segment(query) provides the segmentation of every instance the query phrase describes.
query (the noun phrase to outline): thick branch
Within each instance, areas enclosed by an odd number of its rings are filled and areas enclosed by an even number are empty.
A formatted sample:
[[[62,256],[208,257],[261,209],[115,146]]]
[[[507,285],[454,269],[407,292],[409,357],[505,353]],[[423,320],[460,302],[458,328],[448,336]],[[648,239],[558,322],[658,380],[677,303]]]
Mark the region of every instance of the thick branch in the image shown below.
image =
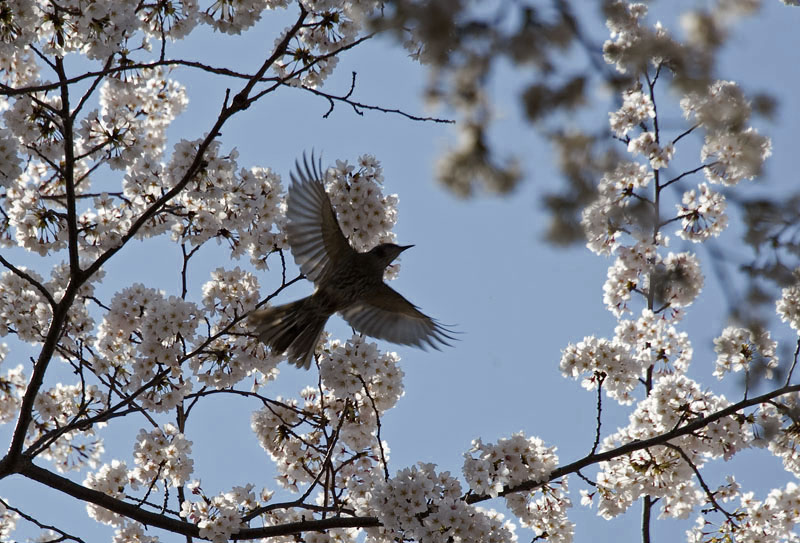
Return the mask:
[[[78,252],[76,207],[73,173],[74,156],[72,127],[69,109],[69,96],[63,64],[63,59],[57,58],[55,67],[61,82],[61,113],[65,152],[64,163],[64,178],[67,203],[68,243],[70,270],[70,280],[61,299],[53,309],[53,316],[44,342],[34,367],[31,378],[22,400],[18,419],[7,455],[0,463],[0,478],[14,471],[15,464],[19,461],[26,433],[31,422],[34,401],[43,383],[46,372],[66,322],[68,311],[73,302],[79,287],[89,275],[82,276],[79,269]]]
[[[40,467],[26,459],[18,461],[14,468],[17,473],[81,500],[92,503],[147,525],[196,538],[199,534],[196,525],[144,510],[139,507],[87,488]],[[605,452],[593,454],[553,471],[546,481],[530,481],[504,490],[500,495],[532,490],[544,484],[592,464],[609,460],[645,448],[666,444],[669,440],[692,433],[718,420],[745,408],[759,404],[788,393],[800,391],[800,385],[793,385],[775,390],[755,398],[744,400],[681,427],[646,440],[635,441]],[[380,525],[376,517],[337,517],[328,519],[289,523],[277,526],[243,529],[231,539],[244,540],[347,527],[372,527]],[[488,500],[490,496],[472,495],[465,498],[468,504]]]
[[[68,310],[72,303],[77,291],[77,287],[74,281],[70,281],[64,295],[53,311],[52,320],[40,352],[34,366],[30,381],[20,404],[19,414],[7,455],[0,462],[0,479],[16,470],[16,465],[19,461],[27,430],[32,420],[32,412],[35,399],[43,383],[47,368],[55,350],[67,317]]]
[[[67,78],[62,57],[57,57],[55,64],[60,83],[61,105],[60,115],[61,119],[64,151],[64,166],[62,170],[66,195],[68,247],[70,270],[70,276],[72,280],[78,277],[79,272],[78,237],[74,176],[74,167],[75,163],[74,148],[73,119],[70,112],[69,86],[66,82]]]
[[[144,510],[138,506],[117,499],[95,490],[89,489],[70,480],[26,461],[19,472],[23,476],[36,481],[88,503],[92,503],[146,525],[191,537],[199,537],[199,528],[191,523]],[[334,518],[287,523],[281,525],[256,528],[247,528],[231,536],[232,540],[248,540],[297,534],[304,532],[320,531],[338,528],[359,527],[373,527],[381,525],[376,517],[334,517]]]
[[[607,451],[595,454],[590,454],[581,459],[554,470],[545,480],[537,481],[527,481],[518,485],[504,489],[499,495],[503,496],[514,493],[531,491],[545,484],[582,469],[590,465],[609,460],[640,450],[659,445],[666,445],[669,440],[693,433],[718,420],[733,414],[745,408],[754,406],[783,395],[800,391],[800,384],[782,387],[757,397],[740,401],[712,414],[695,420],[685,425],[670,431],[645,440],[637,440]],[[466,497],[467,503],[476,503],[492,499],[487,495],[471,495]]]

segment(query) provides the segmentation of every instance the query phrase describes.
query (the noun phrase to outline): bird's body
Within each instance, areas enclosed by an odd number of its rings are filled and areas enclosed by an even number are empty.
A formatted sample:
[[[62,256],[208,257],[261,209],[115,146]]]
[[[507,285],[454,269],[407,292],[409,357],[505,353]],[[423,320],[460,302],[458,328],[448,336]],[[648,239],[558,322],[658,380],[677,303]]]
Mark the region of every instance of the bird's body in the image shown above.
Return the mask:
[[[253,312],[249,318],[255,333],[275,354],[288,352],[288,360],[299,367],[309,368],[319,338],[329,317],[339,312],[352,327],[364,334],[398,343],[418,346],[447,344],[448,331],[435,321],[425,315],[383,281],[384,270],[403,251],[410,248],[389,243],[379,245],[366,252],[359,252],[353,249],[341,231],[321,179],[320,170],[311,158],[312,166],[304,158],[304,169],[297,163],[297,177],[292,173],[287,206],[287,237],[295,259],[304,274],[315,283],[316,289],[313,295],[291,303]]]

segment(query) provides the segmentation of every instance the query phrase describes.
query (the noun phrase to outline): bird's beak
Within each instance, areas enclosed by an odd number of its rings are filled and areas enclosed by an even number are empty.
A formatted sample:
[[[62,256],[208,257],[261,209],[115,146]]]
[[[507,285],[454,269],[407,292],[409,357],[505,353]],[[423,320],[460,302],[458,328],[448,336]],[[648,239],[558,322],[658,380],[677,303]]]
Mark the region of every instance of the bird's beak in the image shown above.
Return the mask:
[[[402,252],[410,248],[414,247],[414,245],[408,245],[406,246],[400,246],[401,252]]]

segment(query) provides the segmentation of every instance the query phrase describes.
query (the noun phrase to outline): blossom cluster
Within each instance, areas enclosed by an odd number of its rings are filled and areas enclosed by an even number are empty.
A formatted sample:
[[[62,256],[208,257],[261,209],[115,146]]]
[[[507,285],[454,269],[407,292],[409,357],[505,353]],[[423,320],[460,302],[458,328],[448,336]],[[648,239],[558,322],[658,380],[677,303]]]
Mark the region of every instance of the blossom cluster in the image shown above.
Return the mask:
[[[42,453],[42,457],[52,461],[59,471],[80,470],[87,464],[94,467],[98,464],[105,450],[102,440],[98,436],[97,430],[102,428],[102,424],[84,428],[82,424],[76,422],[97,412],[107,400],[107,396],[95,384],[83,387],[79,384],[73,385],[58,384],[39,393],[34,402],[34,430],[28,434],[27,440],[31,442],[55,430],[60,430],[58,438]]]
[[[779,402],[761,404],[756,416],[756,438],[753,446],[766,446],[771,453],[782,460],[784,469],[800,479],[800,437],[797,432],[797,414],[800,410],[800,394],[795,393],[782,396]]]
[[[776,306],[777,312],[783,322],[788,322],[790,326],[800,334],[800,280],[795,284],[783,289],[781,293],[781,298],[777,301]]]
[[[751,109],[742,92],[734,82],[718,81],[708,87],[707,93],[689,93],[681,101],[681,106],[686,117],[695,121],[706,129],[705,142],[701,151],[701,159],[710,162],[704,171],[706,178],[711,182],[732,186],[745,179],[752,179],[761,173],[764,161],[771,155],[771,141],[747,125]]]
[[[541,486],[534,491],[512,492],[505,496],[508,507],[520,521],[522,526],[532,528],[538,536],[567,543],[572,541],[573,525],[567,518],[566,511],[572,505],[567,493],[567,480],[562,478],[556,485],[547,482],[549,475],[558,465],[558,458],[553,447],[546,447],[540,438],[527,438],[521,431],[510,438],[503,438],[494,444],[485,444],[480,439],[474,440],[472,449],[464,455],[463,474],[471,490],[479,495],[486,494],[495,497],[501,492],[523,483],[538,482]]]
[[[165,424],[163,429],[158,429],[148,432],[143,429],[139,431],[133,451],[136,467],[131,473],[132,482],[138,481],[147,484],[158,479],[169,481],[171,486],[178,487],[184,484],[192,474],[193,468],[193,460],[188,456],[191,452],[191,443],[173,424]]]
[[[727,327],[718,338],[714,339],[715,351],[718,355],[714,375],[721,379],[728,372],[750,371],[752,369],[760,370],[765,378],[772,379],[772,371],[778,364],[776,353],[777,342],[772,340],[768,331],[757,333],[752,330],[735,327]],[[760,365],[756,366],[757,361]]]
[[[20,340],[35,343],[43,340],[51,314],[51,309],[42,294],[26,280],[11,271],[7,271],[0,274],[0,337],[5,336],[10,333],[16,334]],[[45,282],[43,278],[34,270],[23,269],[21,270],[41,284]]]
[[[247,335],[248,329],[242,317],[255,308],[259,300],[259,282],[255,275],[237,267],[232,269],[218,268],[211,272],[210,279],[202,287],[204,308],[207,321],[213,323],[210,328],[214,337],[203,350],[188,360],[188,367],[202,384],[219,389],[234,386],[249,377],[255,377],[254,390],[265,381],[273,380],[278,374],[276,367],[281,358],[269,352],[265,346]],[[211,320],[216,316],[219,320]]]
[[[98,335],[95,347],[97,352],[92,363],[97,375],[116,375],[128,389],[132,391],[155,378],[158,373],[167,367],[172,374],[180,374],[180,364],[185,343],[193,341],[198,324],[199,310],[195,304],[140,284],[135,284],[117,293],[98,328]],[[176,406],[191,389],[191,381],[174,379],[157,388],[151,388],[139,398],[143,406],[160,411],[169,410]]]
[[[652,171],[645,165],[634,162],[620,161],[614,170],[605,174],[597,187],[599,198],[584,210],[582,222],[587,238],[587,247],[598,255],[609,255],[620,246],[620,237],[627,228],[638,227],[638,219],[641,213],[635,190],[647,188],[654,176]]]
[[[658,25],[651,29],[643,24],[648,10],[647,5],[642,3],[624,2],[614,2],[607,18],[606,25],[610,32],[610,39],[603,44],[604,56],[607,63],[614,64],[619,73],[636,72],[649,63],[651,59],[656,57],[655,52],[662,54],[666,51],[674,50],[678,45],[671,40],[662,26]]]
[[[202,290],[204,308],[209,315],[214,316],[218,314],[228,319],[232,319],[238,316],[243,315],[252,310],[258,302],[259,284],[258,279],[254,274],[241,269],[237,266],[233,269],[217,268],[211,272],[209,281],[204,284]]]
[[[109,463],[105,464],[95,473],[89,473],[83,483],[86,487],[103,493],[114,498],[123,499],[125,494],[124,492],[129,482],[129,473],[126,463],[118,460],[113,460]],[[90,502],[87,506],[87,511],[90,517],[97,521],[105,524],[117,526],[122,524],[124,517]]]
[[[539,438],[527,438],[520,432],[509,438],[500,439],[496,444],[485,444],[479,439],[473,440],[471,451],[465,454],[463,471],[470,489],[477,494],[487,494],[495,497],[507,487],[512,487],[527,481],[544,481],[557,466],[558,459],[552,447],[546,447]]]
[[[15,367],[8,369],[5,376],[0,376],[0,424],[7,423],[13,420],[17,414],[26,386],[27,380],[23,372],[23,366],[20,364]],[[4,361],[8,353],[8,345],[4,343],[0,345],[0,365]]]
[[[335,166],[326,170],[326,187],[333,206],[336,210],[340,227],[355,249],[363,252],[381,243],[395,242],[395,237],[391,230],[396,223],[398,199],[396,195],[384,196],[381,189],[383,181],[383,171],[379,161],[373,155],[363,155],[358,158],[357,165],[337,160]]]
[[[749,447],[753,435],[742,419],[730,416],[710,423],[694,433],[670,440],[669,445],[660,445],[622,455],[600,464],[596,490],[599,513],[609,519],[625,511],[639,498],[646,495],[661,499],[662,515],[683,519],[699,504],[703,503],[704,493],[696,487],[694,466],[699,469],[710,459],[720,457],[728,459],[738,451]],[[620,445],[650,438],[677,428],[685,421],[698,419],[727,407],[730,403],[723,397],[704,392],[699,384],[683,375],[675,374],[662,376],[656,383],[647,398],[639,402],[629,418],[629,424],[603,440],[601,450],[610,450]]]
[[[402,372],[397,366],[399,359],[395,353],[380,354],[374,343],[368,343],[357,335],[343,344],[336,340],[324,345],[321,365],[322,387],[307,387],[300,393],[304,401],[302,407],[297,400],[278,398],[252,415],[251,426],[261,445],[274,461],[279,474],[278,483],[284,487],[296,491],[300,485],[312,483],[319,472],[326,468],[326,451],[333,451],[327,461],[336,467],[336,485],[347,486],[349,479],[363,477],[364,473],[387,460],[389,449],[386,443],[378,441],[379,415],[394,405],[403,393]],[[319,431],[319,421],[323,421],[331,427],[332,435]]]
[[[462,497],[461,483],[447,472],[437,473],[434,464],[420,463],[416,466],[398,471],[394,477],[376,487],[370,501],[371,510],[376,511],[382,525],[373,540],[378,541],[393,541],[397,538],[409,539],[417,541],[452,541],[456,543],[475,541],[490,543],[504,543],[517,541],[512,524],[503,522],[503,516],[493,511],[488,511],[466,504]]]
[[[253,485],[249,484],[243,487],[237,485],[229,491],[209,498],[205,496],[200,501],[194,502],[186,500],[182,503],[180,516],[186,518],[196,524],[200,531],[200,537],[218,543],[224,543],[229,541],[231,535],[239,531],[245,525],[242,521],[242,512],[251,509],[256,502],[256,497],[253,491]],[[196,482],[190,485],[190,489],[199,490],[199,486]]]
[[[134,522],[124,522],[116,528],[112,539],[112,543],[159,543],[160,539],[154,535],[148,535],[146,532],[146,527],[141,524]]]
[[[213,141],[203,154],[203,166],[188,185],[174,200],[182,212],[168,219],[174,240],[186,241],[196,247],[213,238],[219,243],[225,242],[230,246],[231,256],[238,259],[246,252],[250,255],[251,263],[261,269],[266,269],[266,254],[284,247],[284,236],[273,230],[282,221],[283,209],[283,196],[279,177],[268,168],[237,169],[238,152],[234,149],[224,156],[220,154],[220,141]],[[201,140],[192,141],[182,140],[175,147],[171,162],[166,169],[166,175],[172,184],[180,182],[195,162]],[[130,189],[139,190],[130,185]]]
[[[115,498],[124,498],[126,488],[137,489],[141,486],[150,489],[159,481],[164,481],[165,485],[177,487],[185,484],[192,473],[193,461],[189,456],[192,443],[173,425],[165,424],[163,429],[159,428],[149,432],[143,429],[138,432],[133,449],[135,468],[130,470],[124,461],[114,460],[101,466],[96,472],[89,473],[83,483],[87,487],[104,493]],[[100,522],[112,525],[121,529],[134,529],[124,517],[96,505],[90,504],[87,509],[91,517]]]
[[[281,486],[297,491],[300,484],[313,482],[314,476],[310,466],[318,466],[324,458],[314,446],[323,437],[313,430],[305,434],[299,433],[294,429],[301,426],[303,419],[303,411],[298,407],[296,399],[285,399],[279,396],[265,407],[251,415],[251,428],[262,446],[276,464],[279,475],[277,481]],[[310,444],[307,438],[316,438]]]
[[[291,523],[299,523],[308,520],[308,510],[302,507],[294,507],[288,503],[285,507],[269,503],[273,496],[273,491],[264,489],[257,495],[252,484],[241,486],[234,486],[228,491],[211,496],[206,494],[201,487],[199,481],[193,481],[186,486],[193,496],[200,497],[185,500],[181,506],[180,516],[197,525],[202,537],[217,542],[225,542],[247,525],[245,518],[253,515],[254,511],[259,511],[258,517],[264,527],[279,526]],[[358,528],[330,529],[326,532],[303,534],[303,540],[309,543],[335,541],[343,543],[356,543],[361,532]],[[275,540],[281,543],[294,541],[296,536],[276,536]]]
[[[627,150],[634,156],[640,154],[644,156],[648,159],[653,170],[658,170],[667,168],[675,153],[675,149],[673,143],[668,143],[662,146],[659,142],[656,133],[648,131],[642,133],[628,142]]]
[[[358,404],[372,404],[379,413],[383,413],[394,406],[403,394],[403,372],[398,365],[399,357],[393,352],[380,353],[375,343],[366,341],[362,336],[355,335],[345,343],[334,340],[323,352],[320,361],[320,376],[324,385],[338,399],[352,398]]]
[[[654,106],[650,96],[646,94],[640,89],[630,89],[623,94],[623,103],[621,108],[616,112],[609,113],[609,120],[612,130],[617,137],[622,138],[626,136],[628,132],[641,123],[647,120],[655,118],[656,115]]]
[[[283,57],[273,67],[277,75],[289,85],[316,88],[322,85],[335,68],[338,62],[336,51],[353,44],[364,27],[368,15],[381,6],[380,2],[373,0],[358,0],[354,1],[336,0],[317,0],[305,7],[311,11],[308,22],[297,35],[295,41]],[[276,4],[286,4],[288,0],[271,0]],[[283,36],[276,38],[276,45],[282,40]]]
[[[684,239],[695,242],[700,242],[720,235],[727,226],[728,222],[727,214],[725,212],[727,205],[723,194],[712,191],[706,183],[701,183],[697,188],[686,191],[683,196],[681,204],[677,205],[678,215],[681,219],[681,229],[677,231],[677,235]]]
[[[632,404],[635,398],[633,393],[650,368],[655,368],[664,374],[685,373],[691,360],[693,351],[686,333],[677,331],[674,325],[663,316],[657,315],[651,310],[643,309],[641,317],[636,320],[621,320],[615,330],[615,337],[611,340],[590,336],[576,344],[571,344],[563,351],[560,365],[563,375],[575,378],[583,376],[582,385],[587,391],[601,386],[609,396],[623,404]],[[658,368],[659,363],[664,367]]]
[[[113,169],[123,169],[142,157],[157,158],[162,154],[166,143],[166,130],[172,121],[186,108],[188,101],[185,89],[180,83],[167,77],[168,71],[162,68],[148,69],[125,78],[108,78],[100,88],[99,108],[91,111],[82,121],[78,134],[83,138],[82,145],[108,157],[107,164]],[[87,158],[94,156],[90,153]]]
[[[716,541],[729,540],[759,542],[795,541],[797,537],[796,528],[800,521],[800,486],[794,482],[790,482],[783,488],[772,489],[764,501],[755,499],[753,492],[747,492],[740,496],[740,503],[736,516],[744,520],[740,522],[730,520],[718,526],[709,525],[708,520],[702,516],[698,517],[694,527],[686,532],[688,543],[703,543],[707,541]]]

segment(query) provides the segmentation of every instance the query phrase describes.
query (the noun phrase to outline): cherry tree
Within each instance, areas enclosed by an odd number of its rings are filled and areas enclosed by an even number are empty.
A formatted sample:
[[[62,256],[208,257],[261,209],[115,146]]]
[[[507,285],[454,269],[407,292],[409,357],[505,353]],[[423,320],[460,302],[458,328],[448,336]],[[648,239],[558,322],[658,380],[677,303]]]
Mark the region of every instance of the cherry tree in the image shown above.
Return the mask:
[[[695,362],[691,331],[681,326],[706,281],[697,249],[720,235],[730,223],[727,195],[762,174],[772,143],[751,122],[764,103],[715,73],[715,56],[739,19],[753,13],[759,2],[726,0],[682,16],[686,37],[649,18],[647,5],[622,1],[603,3],[608,36],[594,48],[570,2],[556,1],[538,13],[532,6],[495,4],[499,19],[459,2],[344,0],[222,0],[201,5],[194,0],[141,2],[10,0],[0,2],[0,244],[0,333],[11,345],[0,345],[0,421],[9,428],[8,450],[0,461],[0,478],[21,477],[85,504],[88,519],[114,527],[114,542],[151,542],[176,539],[309,541],[572,541],[574,501],[610,520],[642,504],[644,541],[649,543],[656,516],[691,519],[688,541],[798,541],[800,490],[794,479],[758,496],[731,477],[718,487],[705,481],[706,467],[752,449],[781,458],[788,479],[800,476],[798,441],[800,386],[793,378],[800,342],[792,337],[793,358],[778,359],[779,320],[800,334],[800,273],[783,277],[771,306],[777,314],[759,326],[743,318],[718,331],[714,372],[701,384],[687,373]],[[497,158],[489,83],[499,60],[536,68],[537,79],[521,95],[533,123],[579,108],[590,87],[604,85],[615,90],[615,104],[600,135],[552,133],[566,178],[593,185],[570,199],[577,222],[558,217],[561,233],[578,231],[591,254],[612,258],[602,296],[617,325],[604,338],[575,331],[575,342],[564,346],[559,369],[596,397],[596,429],[588,455],[565,463],[554,444],[523,431],[488,443],[478,437],[464,454],[462,474],[448,473],[429,463],[391,468],[381,420],[405,393],[401,359],[367,338],[325,336],[316,350],[313,384],[286,398],[266,391],[286,364],[253,336],[246,317],[301,279],[287,275],[285,172],[240,165],[222,130],[258,101],[277,100],[278,89],[315,94],[334,107],[404,116],[411,122],[451,122],[355,100],[352,93],[334,94],[324,87],[342,55],[389,35],[430,71],[428,99],[448,106],[460,135],[458,146],[442,155],[436,175],[456,193],[469,196],[480,187],[507,193],[523,178],[517,162]],[[204,487],[189,426],[200,405],[219,396],[250,398],[252,431],[278,474],[273,480],[243,469],[252,482],[215,492]],[[364,153],[353,163],[341,159],[327,165],[324,181],[344,233],[357,251],[394,240],[398,197],[385,193],[379,159]],[[277,14],[290,21],[249,72],[171,55],[174,44],[210,27],[217,35],[238,34]],[[130,243],[160,241],[180,247],[183,263],[177,296],[133,280],[106,299],[96,293],[108,265]],[[186,89],[173,72],[178,67],[224,81],[229,88],[201,134],[166,134],[188,103]],[[9,541],[20,523],[41,530],[40,541],[83,541],[84,536],[21,508],[8,494],[0,499],[0,536]],[[200,248],[208,245],[224,256],[197,293],[189,291],[188,270]],[[125,456],[111,456],[104,445],[108,430],[124,423],[139,427]],[[558,69],[558,54],[576,47],[591,60],[587,72],[567,77]],[[602,424],[605,401],[627,408],[628,422],[611,433]],[[713,386],[737,373],[748,375],[739,398],[728,399]],[[664,129],[664,112],[681,110],[682,126]],[[264,289],[258,280],[267,271],[278,286]],[[677,237],[693,250],[670,250]]]

